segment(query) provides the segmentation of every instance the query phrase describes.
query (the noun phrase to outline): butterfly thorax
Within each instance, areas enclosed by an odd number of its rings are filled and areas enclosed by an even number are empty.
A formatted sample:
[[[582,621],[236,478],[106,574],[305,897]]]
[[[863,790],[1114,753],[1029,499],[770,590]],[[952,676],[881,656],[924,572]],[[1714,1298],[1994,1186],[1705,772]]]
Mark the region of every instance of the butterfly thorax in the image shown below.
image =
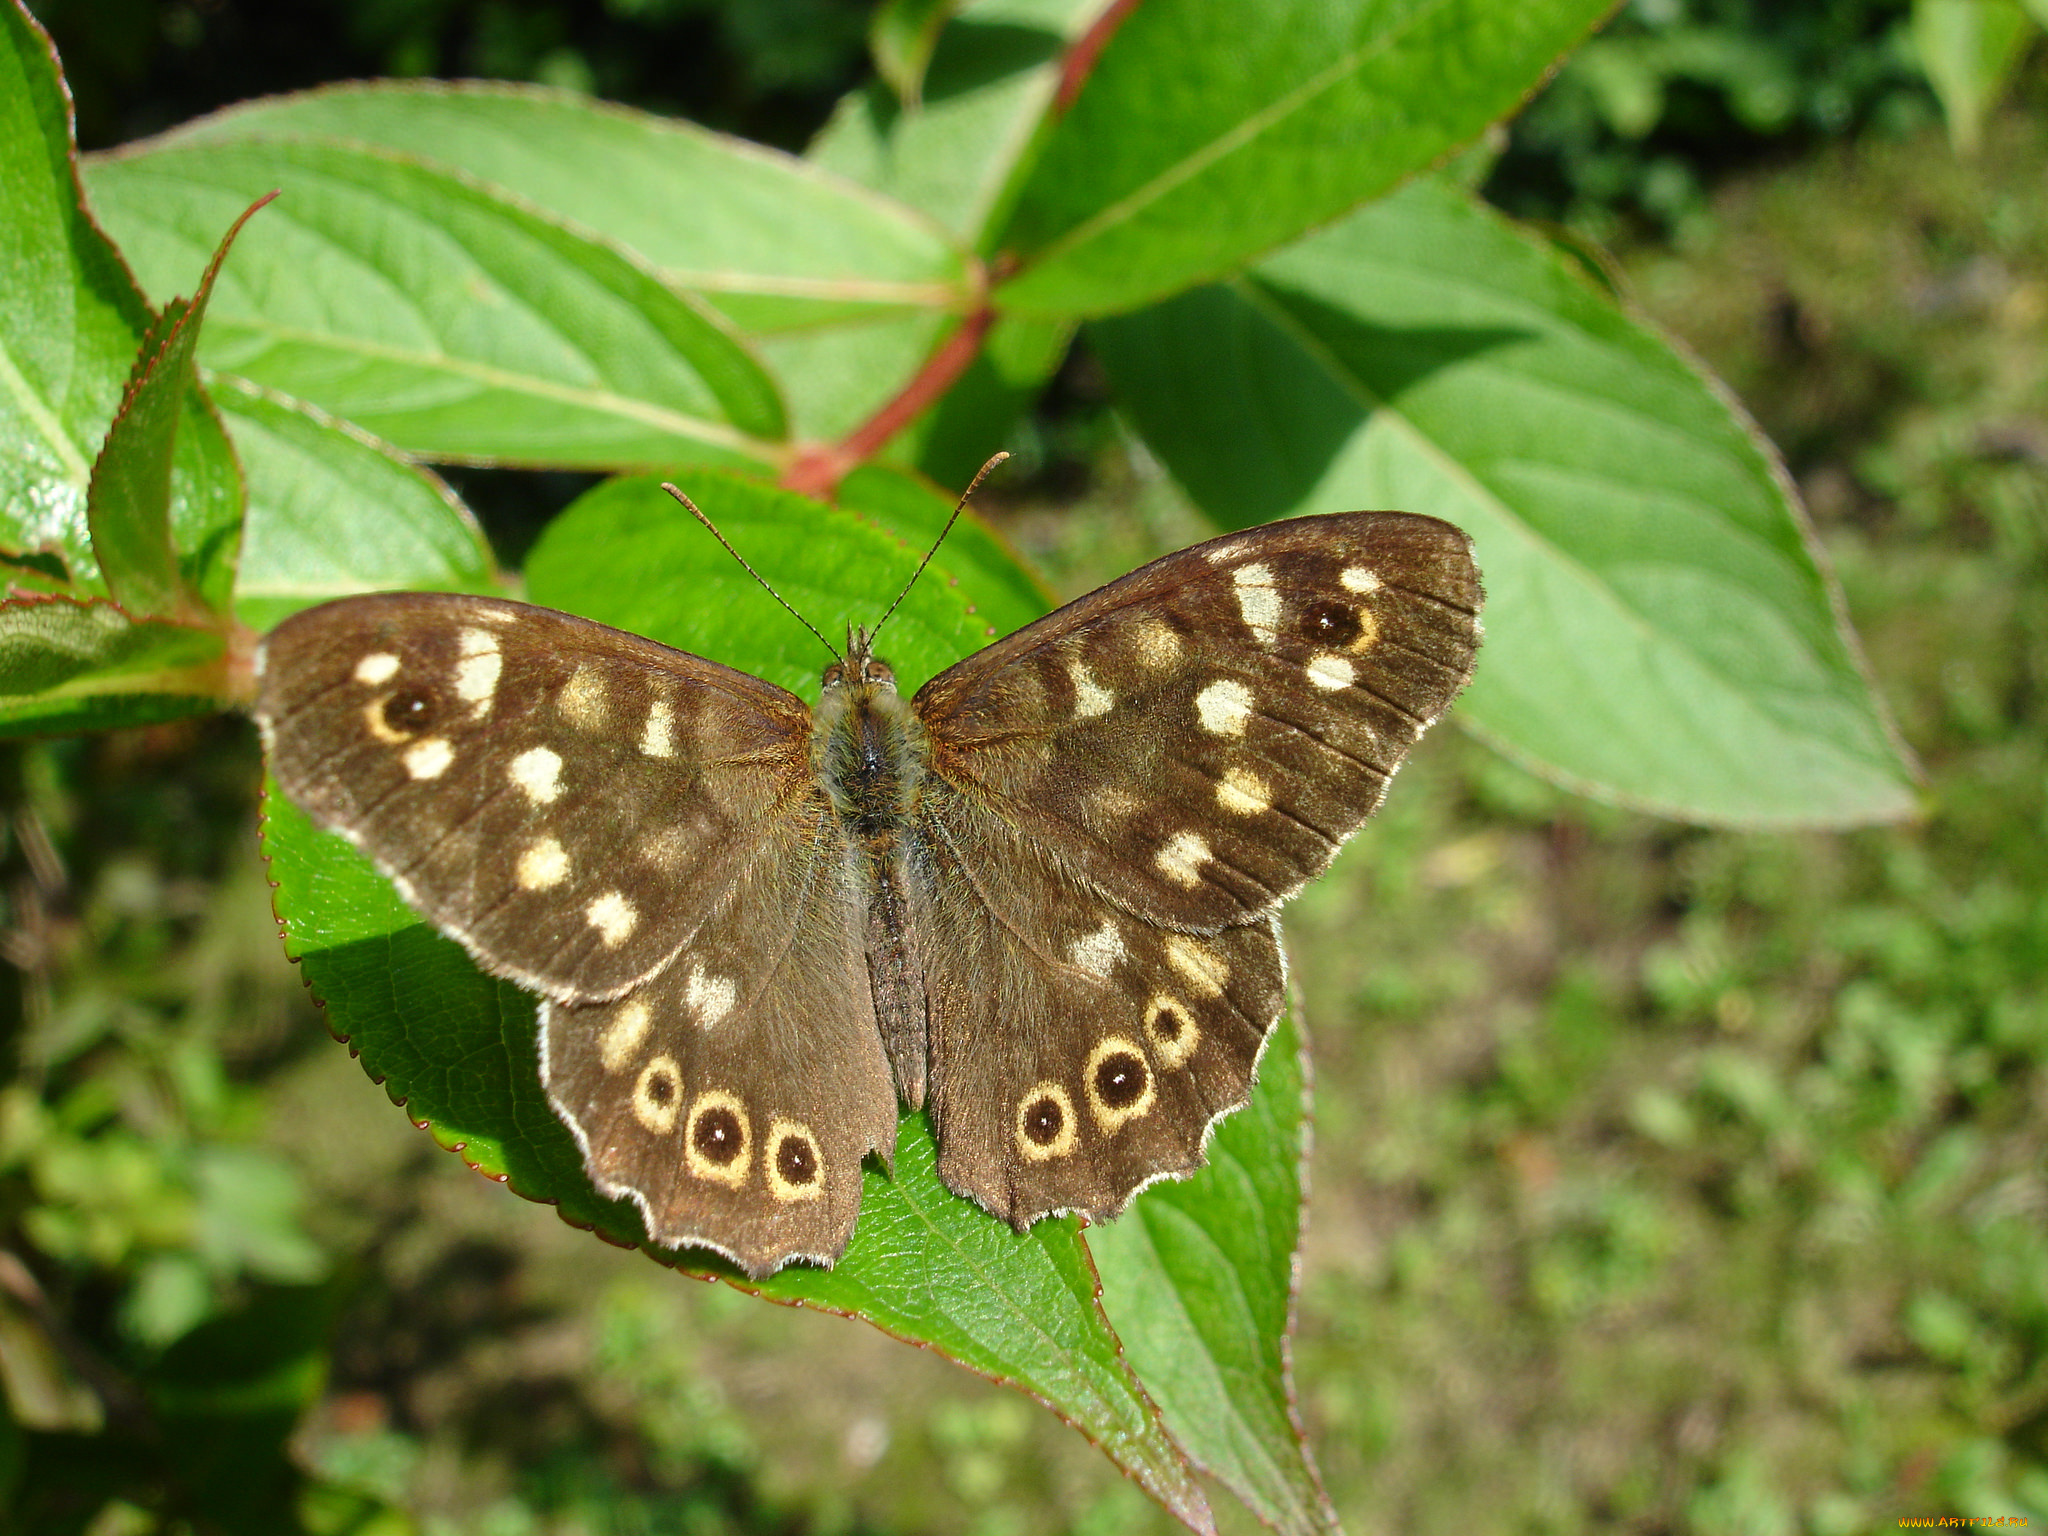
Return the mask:
[[[846,655],[826,669],[814,726],[815,768],[846,838],[849,877],[865,911],[865,945],[876,1017],[901,1097],[914,1109],[924,1102],[927,1071],[927,1022],[923,970],[910,936],[906,827],[925,770],[921,726],[898,690],[889,664],[872,655],[869,635],[859,630],[850,635]]]

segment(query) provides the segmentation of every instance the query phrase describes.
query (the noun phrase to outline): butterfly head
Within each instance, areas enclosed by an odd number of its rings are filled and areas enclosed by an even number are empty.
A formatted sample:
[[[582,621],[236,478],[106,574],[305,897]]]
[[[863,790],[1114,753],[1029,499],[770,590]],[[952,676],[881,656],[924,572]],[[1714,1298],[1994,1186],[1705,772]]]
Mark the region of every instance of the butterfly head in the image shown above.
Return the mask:
[[[896,688],[894,671],[887,662],[873,655],[872,646],[874,631],[849,626],[844,655],[825,669],[822,680],[823,689],[828,693],[851,687],[860,687],[895,694]]]

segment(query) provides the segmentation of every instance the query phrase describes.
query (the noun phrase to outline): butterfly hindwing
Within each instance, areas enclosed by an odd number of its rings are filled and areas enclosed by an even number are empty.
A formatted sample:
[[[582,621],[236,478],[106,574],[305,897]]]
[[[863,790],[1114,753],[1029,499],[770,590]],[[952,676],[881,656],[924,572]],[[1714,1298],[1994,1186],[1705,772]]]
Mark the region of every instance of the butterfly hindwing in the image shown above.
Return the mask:
[[[930,1013],[931,1108],[944,1182],[1020,1228],[1051,1211],[1079,1210],[1100,1221],[1118,1215],[1134,1192],[1157,1178],[1193,1172],[1213,1121],[1246,1102],[1262,1047],[1280,1008],[1285,973],[1272,921],[1264,918],[1210,935],[1185,934],[1150,924],[1098,896],[971,794],[940,787],[929,791],[918,825],[929,859],[916,905]]]
[[[279,784],[317,820],[353,840],[421,911],[493,971],[558,1000],[614,997],[659,971],[705,918],[707,901],[728,886],[811,783],[809,710],[790,693],[727,668],[578,618],[517,603],[452,595],[390,594],[325,604],[289,618],[263,642],[257,712]]]
[[[840,835],[823,796],[816,793],[764,843],[665,972],[612,1003],[545,1005],[541,1073],[551,1101],[578,1139],[593,1181],[604,1194],[634,1199],[655,1242],[711,1246],[758,1277],[797,1257],[830,1264],[842,1252],[857,1220],[864,1157],[893,1154],[897,1097],[878,1034]]]
[[[1117,904],[1167,926],[1209,931],[1273,909],[1320,871],[1377,805],[1402,758],[1469,678],[1479,634],[1480,587],[1465,534],[1433,518],[1368,512],[1277,522],[1178,552],[1103,587],[938,675],[915,698],[938,775],[979,795]]]

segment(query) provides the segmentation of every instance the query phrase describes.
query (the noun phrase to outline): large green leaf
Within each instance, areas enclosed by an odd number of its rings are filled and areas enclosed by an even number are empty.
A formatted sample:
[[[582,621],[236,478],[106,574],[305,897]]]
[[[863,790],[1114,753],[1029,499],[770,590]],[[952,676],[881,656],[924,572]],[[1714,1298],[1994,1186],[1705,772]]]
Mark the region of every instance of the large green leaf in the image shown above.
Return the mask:
[[[1127,309],[1225,273],[1349,210],[1435,162],[1520,104],[1557,60],[1611,8],[1611,0],[1527,0],[1503,6],[1427,0],[1150,0],[1134,9],[1102,52],[1075,103],[1049,136],[999,244],[1022,260],[1023,271],[998,291],[1003,307],[1021,313],[1099,315]]]
[[[106,599],[24,594],[0,603],[0,735],[45,734],[147,723],[218,710],[227,689],[224,634],[214,625],[134,618]]]
[[[1292,1534],[1333,1530],[1337,1521],[1309,1457],[1295,1408],[1286,1342],[1291,1332],[1308,1142],[1306,1054],[1292,1007],[1267,1045],[1251,1105],[1221,1124],[1209,1147],[1210,1168],[1193,1181],[1156,1185],[1121,1221],[1090,1232],[1088,1240],[1103,1279],[1104,1304],[1123,1339],[1127,1356],[1153,1396],[1177,1442],[1274,1529]]]
[[[221,144],[293,141],[358,143],[429,158],[434,165],[509,191],[522,202],[634,252],[670,287],[696,293],[754,339],[788,396],[792,433],[801,438],[838,438],[867,416],[914,372],[972,288],[965,248],[917,211],[822,168],[757,145],[568,93],[502,85],[382,82],[265,99],[202,119],[160,142]],[[671,460],[717,460],[720,455],[685,449]]]
[[[585,1178],[576,1145],[539,1090],[533,999],[480,974],[456,945],[430,931],[342,839],[317,833],[291,805],[273,799],[265,836],[289,944],[337,1029],[412,1116],[478,1168],[620,1242],[645,1241],[634,1206],[601,1198]],[[831,1272],[795,1267],[754,1285],[710,1255],[684,1254],[677,1262],[782,1300],[854,1314],[1043,1399],[1186,1522],[1208,1529],[1207,1507],[1099,1310],[1093,1269],[1072,1219],[1045,1221],[1021,1236],[942,1187],[921,1116],[904,1122],[893,1174],[867,1171],[861,1221],[847,1254]],[[820,650],[685,513],[647,481],[619,480],[598,488],[552,524],[526,565],[534,599],[692,649],[815,695]],[[848,621],[871,623],[915,564],[915,551],[887,528],[731,477],[707,473],[692,480],[692,497],[811,620],[830,633]],[[966,572],[956,587],[941,566],[921,580],[887,630],[887,648],[908,685],[982,642],[989,622],[1011,627],[1036,609],[1018,585]]]
[[[939,37],[918,109],[909,110],[879,82],[848,94],[807,152],[810,159],[922,211],[971,246],[986,242],[1028,160],[1052,101],[1064,48],[1102,5],[1102,0],[979,0],[963,7]],[[963,480],[1001,442],[1067,351],[1070,321],[999,317],[974,360],[936,408],[926,412],[892,442],[888,453],[944,481]],[[768,341],[767,353],[789,383],[794,413],[811,434],[837,439],[890,400],[934,347],[944,316],[913,316],[858,329],[844,327]]]
[[[93,468],[151,325],[151,314],[118,255],[81,206],[68,109],[49,40],[19,6],[7,5],[0,47],[0,264],[8,275],[0,285],[0,553],[50,556],[63,567],[42,572],[50,586],[105,593],[88,528],[88,496]],[[211,596],[223,596],[232,570],[232,538],[239,509],[231,492],[232,464],[217,426],[192,391],[174,388],[153,445],[172,448],[166,487],[170,543],[181,569],[168,572],[157,558],[156,585],[186,579]],[[165,287],[190,289],[199,279],[215,245],[250,201],[243,198],[207,229]]]
[[[1586,280],[1576,264],[1449,187],[1423,182],[1276,257],[1232,287],[1206,289],[1091,329],[1124,409],[1200,505],[1229,526],[1307,512],[1390,506],[1445,516],[1473,533],[1488,589],[1486,644],[1459,716],[1513,755],[1574,788],[1684,819],[1754,825],[1843,825],[1901,817],[1914,809],[1912,776],[1873,696],[1785,475],[1766,444],[1714,383]]]
[[[564,222],[451,173],[388,150],[311,141],[154,145],[94,161],[87,173],[93,198],[148,288],[156,292],[201,267],[213,241],[254,194],[280,187],[284,193],[246,233],[216,290],[200,357],[208,367],[305,400],[420,456],[497,463],[616,467],[710,456],[761,463],[776,458],[785,423],[775,386],[725,322],[698,301],[670,290],[639,261]]]
[[[964,252],[929,220],[814,165],[763,146],[566,92],[491,83],[378,82],[263,99],[188,124],[158,143],[184,145],[302,141],[363,144],[406,154],[491,185],[637,253],[671,286],[700,293],[751,335],[803,328],[884,311],[941,307],[958,301],[966,289]]]
[[[299,608],[340,596],[381,590],[491,590],[493,565],[488,546],[469,512],[440,479],[360,432],[295,401],[258,392],[238,381],[221,380],[214,391],[247,475],[248,507],[235,600],[237,618],[254,628],[266,628]]]

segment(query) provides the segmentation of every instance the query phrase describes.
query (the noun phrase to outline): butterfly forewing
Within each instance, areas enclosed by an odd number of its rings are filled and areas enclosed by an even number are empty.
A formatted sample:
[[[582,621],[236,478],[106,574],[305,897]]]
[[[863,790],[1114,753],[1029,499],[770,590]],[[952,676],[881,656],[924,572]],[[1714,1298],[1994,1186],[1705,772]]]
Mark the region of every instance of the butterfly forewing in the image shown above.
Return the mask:
[[[1344,514],[1269,525],[1177,553],[1116,581],[958,664],[921,689],[914,704],[930,739],[934,772],[997,810],[1128,910],[1172,927],[1209,931],[1270,910],[1320,871],[1378,804],[1399,762],[1469,678],[1479,633],[1480,588],[1465,535],[1436,519],[1397,514]]]
[[[809,710],[791,694],[741,673],[572,616],[510,602],[453,596],[392,594],[326,604],[290,618],[264,641],[257,711],[278,783],[314,818],[354,840],[412,903],[493,971],[559,1000],[613,998],[663,968],[798,797],[816,793],[809,765]]]

